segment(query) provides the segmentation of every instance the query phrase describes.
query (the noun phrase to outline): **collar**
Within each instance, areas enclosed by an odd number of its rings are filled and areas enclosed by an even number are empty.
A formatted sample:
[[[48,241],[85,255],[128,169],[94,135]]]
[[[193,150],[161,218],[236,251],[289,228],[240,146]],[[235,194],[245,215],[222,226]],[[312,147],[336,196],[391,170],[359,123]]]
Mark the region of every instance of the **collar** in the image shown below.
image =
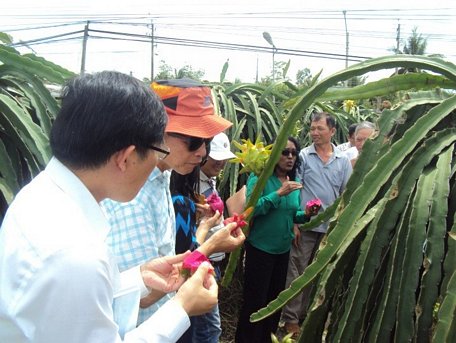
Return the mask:
[[[200,181],[205,182],[211,182],[209,181],[214,179],[213,178],[209,178],[204,172],[200,171]]]
[[[161,181],[165,181],[168,179],[170,179],[171,173],[171,171],[170,170],[166,170],[162,172],[158,167],[155,167],[152,171],[148,178],[149,181],[152,181],[156,179]]]
[[[75,204],[90,221],[91,227],[98,229],[100,234],[104,240],[110,231],[109,224],[100,206],[82,181],[69,169],[56,158],[52,157],[45,169],[47,174],[50,178]]]
[[[331,145],[333,150],[333,154],[331,155],[335,157],[335,158],[339,158],[343,156],[345,154],[338,149],[336,147],[332,142]],[[309,153],[312,154],[317,154],[314,143],[312,143],[309,147]]]

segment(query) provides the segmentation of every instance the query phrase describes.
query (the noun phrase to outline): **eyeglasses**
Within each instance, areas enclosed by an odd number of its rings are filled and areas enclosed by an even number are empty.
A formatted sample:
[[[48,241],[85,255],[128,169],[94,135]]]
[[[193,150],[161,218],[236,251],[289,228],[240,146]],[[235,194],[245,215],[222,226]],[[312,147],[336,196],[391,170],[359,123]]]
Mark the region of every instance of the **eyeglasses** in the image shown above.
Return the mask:
[[[282,150],[281,154],[284,156],[288,157],[290,154],[294,157],[296,157],[298,154],[297,150],[293,149],[285,149],[283,150]]]
[[[157,152],[157,156],[159,160],[162,160],[166,158],[170,153],[170,152],[168,147],[167,150],[157,147],[153,145],[148,145],[147,148],[153,150]]]
[[[168,135],[174,137],[178,138],[186,142],[186,143],[188,147],[189,151],[195,151],[199,149],[203,144],[206,146],[206,150],[208,154],[209,150],[209,149],[212,138],[205,138],[190,136],[182,134],[171,132],[167,132]]]

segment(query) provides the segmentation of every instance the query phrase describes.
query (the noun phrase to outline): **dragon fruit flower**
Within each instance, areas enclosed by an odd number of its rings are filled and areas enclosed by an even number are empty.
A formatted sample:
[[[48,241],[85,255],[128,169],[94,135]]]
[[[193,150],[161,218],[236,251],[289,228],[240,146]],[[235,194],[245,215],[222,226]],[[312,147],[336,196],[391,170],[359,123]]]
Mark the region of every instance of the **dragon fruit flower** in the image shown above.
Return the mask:
[[[260,137],[257,137],[255,143],[252,143],[249,138],[248,140],[242,139],[242,144],[235,141],[233,141],[234,145],[241,151],[239,152],[235,152],[236,157],[230,160],[231,163],[240,163],[244,167],[240,170],[239,174],[252,172],[257,176],[261,174],[270,156],[272,149],[273,144],[265,146],[263,142],[260,141]]]
[[[306,213],[311,213],[311,215],[313,215],[317,214],[322,205],[321,200],[317,198],[315,199],[314,199],[307,201],[306,206]]]
[[[237,225],[233,230],[237,229],[238,227],[242,228],[246,226],[248,224],[245,220],[251,213],[253,211],[253,207],[249,207],[241,214],[233,213],[235,214],[231,217],[227,218],[222,222],[225,226],[229,224],[234,222],[238,224]]]
[[[222,200],[216,193],[212,193],[206,200],[213,212],[219,211],[219,213],[223,214],[224,208],[224,204]]]
[[[207,262],[210,263],[208,258],[203,254],[197,250],[196,250],[191,253],[191,254],[184,258],[182,265],[181,274],[183,277],[187,278],[191,276],[198,268],[203,262]],[[211,266],[210,272],[212,273],[214,270]]]

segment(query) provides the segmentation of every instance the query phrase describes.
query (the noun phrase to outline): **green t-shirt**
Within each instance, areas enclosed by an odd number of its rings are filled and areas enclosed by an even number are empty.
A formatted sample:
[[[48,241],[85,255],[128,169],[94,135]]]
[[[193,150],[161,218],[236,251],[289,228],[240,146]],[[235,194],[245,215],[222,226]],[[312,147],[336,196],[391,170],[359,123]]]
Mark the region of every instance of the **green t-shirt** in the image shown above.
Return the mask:
[[[305,212],[300,209],[300,191],[296,190],[285,196],[280,197],[277,193],[282,184],[280,180],[273,174],[267,181],[266,185],[255,207],[250,226],[250,232],[247,241],[256,248],[271,254],[281,254],[290,250],[292,241],[294,237],[293,228],[293,223],[303,223],[309,220],[305,216]],[[258,177],[253,174],[249,177],[247,184],[247,199],[249,199],[257,181]]]

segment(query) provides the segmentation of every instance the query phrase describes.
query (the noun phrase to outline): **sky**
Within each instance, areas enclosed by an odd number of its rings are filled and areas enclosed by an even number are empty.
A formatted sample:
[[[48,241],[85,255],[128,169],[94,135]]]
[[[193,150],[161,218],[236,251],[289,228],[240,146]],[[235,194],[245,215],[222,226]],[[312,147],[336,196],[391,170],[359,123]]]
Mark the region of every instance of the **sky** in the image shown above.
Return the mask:
[[[391,48],[402,45],[415,27],[428,41],[427,53],[443,54],[447,60],[456,63],[456,0],[414,0],[412,9],[405,1],[379,0],[372,2],[361,0],[328,0],[314,3],[292,0],[271,1],[263,0],[200,1],[180,0],[154,1],[80,0],[76,1],[52,0],[17,0],[0,2],[0,31],[9,33],[15,42],[28,42],[27,46],[15,47],[22,53],[34,52],[38,55],[78,73],[81,69],[84,27],[89,20],[89,37],[86,47],[85,71],[117,70],[140,78],[150,78],[152,65],[156,74],[162,61],[176,69],[189,65],[205,72],[204,79],[217,82],[224,63],[228,60],[230,65],[225,80],[232,81],[253,82],[272,73],[272,61],[290,62],[288,75],[294,82],[297,70],[309,68],[313,76],[321,71],[323,78],[363,59],[391,54]],[[263,31],[270,33],[275,49],[263,38]],[[218,48],[195,47],[202,44]],[[56,36],[52,41],[41,39]],[[152,31],[154,40],[152,61]]]

